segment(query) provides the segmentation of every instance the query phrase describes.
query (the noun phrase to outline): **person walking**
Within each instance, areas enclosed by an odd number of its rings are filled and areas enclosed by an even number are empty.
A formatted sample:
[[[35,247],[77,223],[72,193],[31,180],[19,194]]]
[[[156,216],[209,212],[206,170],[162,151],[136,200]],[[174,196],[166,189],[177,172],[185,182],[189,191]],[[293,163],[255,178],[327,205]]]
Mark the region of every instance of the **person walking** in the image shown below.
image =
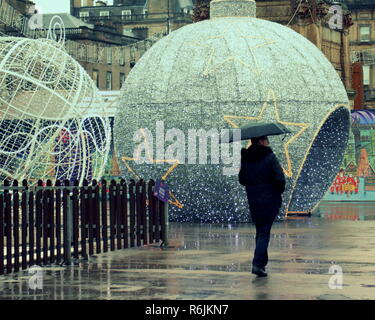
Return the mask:
[[[267,136],[260,137],[251,139],[252,145],[247,149],[243,148],[241,151],[241,166],[239,174],[239,180],[240,184],[245,186],[252,220],[256,228],[256,244],[252,266],[252,273],[262,277],[268,276],[265,270],[268,260],[268,246],[270,238],[271,227],[278,213],[282,203],[282,194],[285,190],[285,177],[278,159],[269,146],[269,141]]]

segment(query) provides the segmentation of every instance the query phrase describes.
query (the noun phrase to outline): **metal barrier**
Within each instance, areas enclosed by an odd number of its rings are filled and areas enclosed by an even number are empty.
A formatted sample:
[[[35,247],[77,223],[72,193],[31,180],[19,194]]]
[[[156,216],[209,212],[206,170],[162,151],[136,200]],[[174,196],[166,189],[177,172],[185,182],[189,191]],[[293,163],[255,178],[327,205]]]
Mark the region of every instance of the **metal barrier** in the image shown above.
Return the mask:
[[[165,204],[155,197],[153,191],[155,183],[152,179],[147,183],[142,180],[136,182],[132,179],[128,185],[124,180],[117,182],[113,180],[108,184],[105,180],[98,182],[94,180],[90,185],[85,180],[82,186],[78,186],[78,180],[71,185],[68,180],[63,182],[57,181],[54,187],[49,179],[45,185],[41,180],[34,186],[29,186],[26,180],[22,181],[22,186],[15,180],[11,186],[8,180],[0,188],[0,275],[18,271],[34,265],[69,264],[81,258],[86,258],[91,255],[159,242],[167,243],[166,236],[166,229],[164,216]]]

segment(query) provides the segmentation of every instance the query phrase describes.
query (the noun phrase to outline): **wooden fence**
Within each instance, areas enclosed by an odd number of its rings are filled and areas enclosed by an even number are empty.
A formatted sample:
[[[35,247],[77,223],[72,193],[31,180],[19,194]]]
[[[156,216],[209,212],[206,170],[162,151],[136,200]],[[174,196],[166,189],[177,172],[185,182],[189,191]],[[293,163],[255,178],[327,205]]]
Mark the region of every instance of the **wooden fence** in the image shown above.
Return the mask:
[[[152,192],[155,184],[152,179],[147,183],[142,180],[136,182],[132,180],[127,184],[123,179],[119,182],[112,181],[108,184],[104,179],[98,184],[95,180],[89,185],[85,180],[82,186],[78,186],[78,180],[71,186],[68,180],[62,183],[57,181],[54,187],[50,180],[44,185],[42,181],[38,181],[37,186],[28,186],[27,181],[23,181],[21,187],[16,180],[11,184],[6,180],[0,190],[0,275],[7,273],[16,272],[34,265],[69,264],[74,260],[105,252],[150,244],[166,240],[165,204],[157,199]]]

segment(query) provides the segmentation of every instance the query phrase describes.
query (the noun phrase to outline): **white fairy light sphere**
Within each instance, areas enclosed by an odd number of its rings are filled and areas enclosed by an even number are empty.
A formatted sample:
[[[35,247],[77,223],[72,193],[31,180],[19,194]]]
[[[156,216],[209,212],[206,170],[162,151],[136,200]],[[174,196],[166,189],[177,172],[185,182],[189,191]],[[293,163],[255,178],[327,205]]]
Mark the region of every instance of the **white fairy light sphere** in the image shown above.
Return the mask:
[[[238,182],[237,174],[231,176],[223,175],[224,163],[190,164],[186,153],[180,163],[167,162],[168,158],[159,159],[160,149],[155,142],[162,137],[156,135],[156,121],[164,121],[165,132],[173,128],[181,130],[187,138],[189,129],[217,129],[241,127],[251,121],[274,121],[282,123],[292,132],[282,140],[282,136],[270,137],[271,145],[283,168],[287,179],[287,188],[284,194],[281,214],[311,211],[324,195],[340,166],[348,140],[350,121],[349,103],[346,91],[335,69],[321,51],[306,38],[289,28],[276,23],[255,18],[255,1],[211,1],[211,19],[182,27],[159,41],[148,50],[133,68],[124,84],[115,123],[114,137],[124,176],[130,178],[156,179],[165,176],[176,203],[181,203],[184,207],[172,205],[170,211],[170,221],[233,222],[245,222],[250,220],[245,189]],[[152,148],[147,151],[153,161],[139,164],[133,154],[142,139],[133,139],[134,132],[139,128],[147,128],[153,135]],[[176,143],[171,139],[164,147]],[[188,151],[187,140],[184,145]]]
[[[33,39],[9,37],[0,37],[0,179],[29,179],[33,181],[40,179],[78,180],[82,185],[83,179],[101,179],[109,151],[110,137],[109,119],[106,115],[103,102],[94,83],[85,71],[63,48],[61,43],[46,39]]]

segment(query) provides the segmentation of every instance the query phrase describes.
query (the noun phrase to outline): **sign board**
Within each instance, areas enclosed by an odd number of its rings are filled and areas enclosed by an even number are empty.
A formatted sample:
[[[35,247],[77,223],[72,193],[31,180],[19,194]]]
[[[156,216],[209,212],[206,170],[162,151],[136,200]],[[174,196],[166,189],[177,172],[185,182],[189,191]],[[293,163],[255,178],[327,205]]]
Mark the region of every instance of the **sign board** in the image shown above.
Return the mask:
[[[373,176],[369,176],[371,177],[366,177],[365,180],[365,187],[366,191],[375,191],[375,177]]]
[[[375,177],[371,176],[370,177],[366,177],[365,180],[365,184],[368,185],[375,185]]]
[[[165,181],[158,179],[155,183],[154,194],[158,199],[164,202],[168,202],[169,198],[169,189]]]

